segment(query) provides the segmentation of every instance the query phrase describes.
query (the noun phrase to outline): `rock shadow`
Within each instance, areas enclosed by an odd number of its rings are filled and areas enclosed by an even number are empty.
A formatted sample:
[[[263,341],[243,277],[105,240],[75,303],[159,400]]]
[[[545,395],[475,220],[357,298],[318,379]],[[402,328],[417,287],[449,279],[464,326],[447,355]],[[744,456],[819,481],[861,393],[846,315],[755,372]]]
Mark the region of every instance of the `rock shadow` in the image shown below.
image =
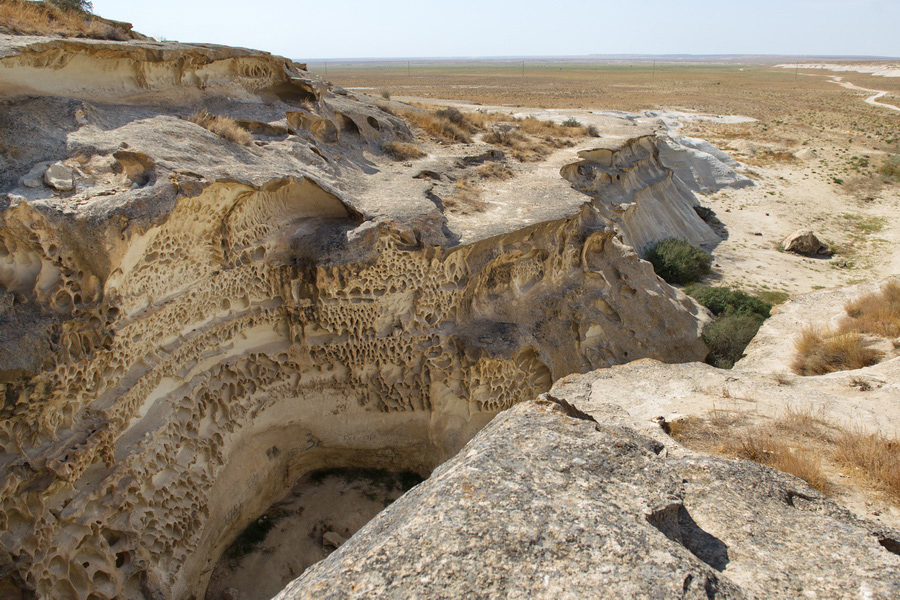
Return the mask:
[[[728,547],[723,541],[704,530],[696,523],[686,508],[682,505],[675,505],[653,513],[647,517],[648,522],[673,541],[683,546],[702,561],[718,571],[723,572],[729,562]]]

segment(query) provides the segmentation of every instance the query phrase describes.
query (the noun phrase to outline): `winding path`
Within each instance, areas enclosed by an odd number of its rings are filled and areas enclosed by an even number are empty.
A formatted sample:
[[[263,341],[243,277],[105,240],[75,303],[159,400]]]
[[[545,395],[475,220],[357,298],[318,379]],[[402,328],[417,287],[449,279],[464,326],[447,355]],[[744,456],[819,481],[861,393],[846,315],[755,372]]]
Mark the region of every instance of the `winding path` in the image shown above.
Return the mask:
[[[838,76],[830,76],[833,83],[840,85],[846,88],[856,90],[874,93],[875,94],[865,99],[865,102],[872,105],[879,106],[900,112],[900,107],[895,105],[877,101],[889,92],[860,87],[848,82],[843,81],[843,78]]]

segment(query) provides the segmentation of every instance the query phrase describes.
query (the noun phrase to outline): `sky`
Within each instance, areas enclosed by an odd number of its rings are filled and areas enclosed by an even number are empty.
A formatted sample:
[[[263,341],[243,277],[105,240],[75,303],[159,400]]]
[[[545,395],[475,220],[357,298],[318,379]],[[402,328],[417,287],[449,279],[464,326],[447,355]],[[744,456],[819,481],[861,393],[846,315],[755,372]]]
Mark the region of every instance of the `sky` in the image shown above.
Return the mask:
[[[870,55],[900,57],[900,0],[760,0],[737,2],[730,0],[595,0],[517,1],[459,0],[440,2],[393,0],[152,0],[93,0],[95,14],[132,23],[136,30],[158,39],[215,43],[260,49],[298,60],[337,58],[541,56],[565,56],[595,54],[766,54],[789,55]]]

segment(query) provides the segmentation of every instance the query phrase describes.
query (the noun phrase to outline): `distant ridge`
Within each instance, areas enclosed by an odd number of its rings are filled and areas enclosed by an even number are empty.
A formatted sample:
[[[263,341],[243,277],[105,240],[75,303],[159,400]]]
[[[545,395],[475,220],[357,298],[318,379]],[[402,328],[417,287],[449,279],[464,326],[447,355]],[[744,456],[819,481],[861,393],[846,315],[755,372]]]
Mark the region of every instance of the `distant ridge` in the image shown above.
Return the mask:
[[[737,62],[776,63],[819,60],[886,61],[900,61],[900,57],[865,55],[814,55],[741,54],[590,54],[588,55],[569,55],[547,56],[535,55],[513,56],[462,56],[440,57],[329,57],[295,59],[299,61],[320,62],[324,61],[362,63],[394,62],[399,61],[436,62],[470,61],[487,62],[516,61],[528,60],[546,62],[649,62],[653,61],[662,62]]]

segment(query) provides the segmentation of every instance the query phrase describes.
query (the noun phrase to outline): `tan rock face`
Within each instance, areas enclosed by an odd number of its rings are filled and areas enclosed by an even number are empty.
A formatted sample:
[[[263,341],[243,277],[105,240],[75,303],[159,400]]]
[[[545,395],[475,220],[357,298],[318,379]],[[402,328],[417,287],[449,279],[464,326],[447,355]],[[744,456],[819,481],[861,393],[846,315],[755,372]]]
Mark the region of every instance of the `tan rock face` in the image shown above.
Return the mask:
[[[699,218],[693,209],[697,202],[692,193],[671,169],[664,167],[660,159],[660,148],[664,149],[671,159],[677,155],[671,142],[648,135],[630,140],[618,149],[598,149],[579,152],[581,160],[562,168],[562,174],[576,189],[593,197],[594,203],[604,216],[615,224],[623,240],[642,254],[649,247],[665,238],[676,237],[686,239],[696,244],[716,243],[719,238],[705,222]]]
[[[411,469],[425,474],[453,454],[496,413],[547,390],[561,376],[649,356],[669,361],[699,359],[707,353],[698,335],[705,316],[694,303],[662,282],[616,233],[616,222],[587,197],[564,213],[453,246],[443,213],[425,196],[377,196],[367,178],[388,166],[377,150],[383,140],[410,138],[407,125],[376,107],[339,94],[278,57],[217,48],[117,46],[115,50],[86,41],[75,56],[64,42],[45,42],[0,54],[9,76],[0,86],[2,94],[28,89],[60,98],[9,98],[18,136],[32,130],[28,148],[5,164],[0,211],[0,284],[5,292],[0,332],[0,374],[5,400],[0,428],[0,543],[13,559],[0,581],[0,593],[29,590],[44,598],[187,598],[203,594],[210,571],[227,544],[306,472],[329,465]],[[254,140],[248,147],[229,142],[185,119],[198,107],[158,105],[148,101],[183,93],[187,81],[206,109],[242,118]],[[48,186],[29,187],[24,180],[36,162],[79,164],[78,186],[64,199]],[[117,85],[136,86],[127,106],[84,102],[82,98],[106,98]],[[136,60],[147,68],[143,81],[124,79]],[[239,102],[218,96],[235,85],[244,90]],[[51,114],[60,127],[39,129]],[[8,351],[13,340],[27,340],[17,352]],[[71,78],[84,71],[76,93]]]

